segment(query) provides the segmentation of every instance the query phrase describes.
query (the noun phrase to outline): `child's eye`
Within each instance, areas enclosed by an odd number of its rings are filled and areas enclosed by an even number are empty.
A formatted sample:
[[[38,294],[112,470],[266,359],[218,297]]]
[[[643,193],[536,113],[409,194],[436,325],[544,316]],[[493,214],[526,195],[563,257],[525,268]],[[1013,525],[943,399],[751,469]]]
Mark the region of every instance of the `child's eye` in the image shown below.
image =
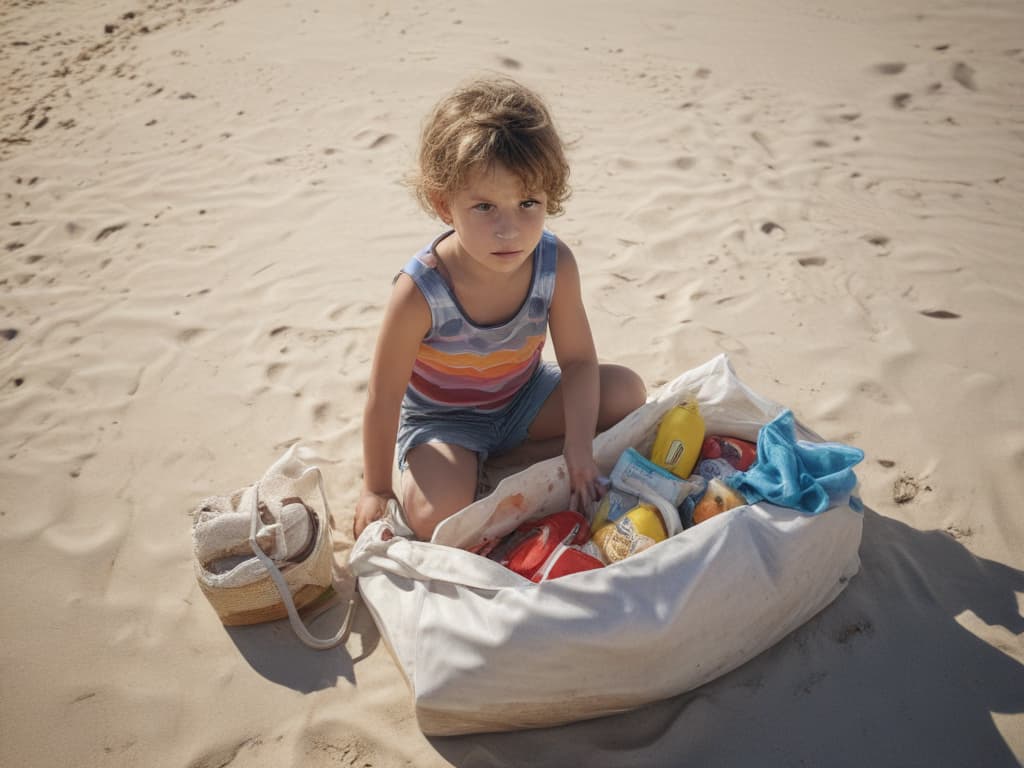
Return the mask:
[[[541,203],[537,200],[533,199],[529,199],[521,202],[521,207],[528,209],[533,208]]]
[[[493,205],[489,203],[479,203],[474,205],[472,209],[483,212],[489,212],[493,207]]]

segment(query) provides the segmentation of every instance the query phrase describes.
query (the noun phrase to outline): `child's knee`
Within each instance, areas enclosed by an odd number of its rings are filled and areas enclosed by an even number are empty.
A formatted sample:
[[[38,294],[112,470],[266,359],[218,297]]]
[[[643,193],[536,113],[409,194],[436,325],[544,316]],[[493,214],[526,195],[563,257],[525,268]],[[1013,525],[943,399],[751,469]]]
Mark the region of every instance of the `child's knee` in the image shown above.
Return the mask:
[[[436,495],[428,499],[419,488],[409,488],[404,495],[403,511],[406,522],[418,539],[428,541],[432,538],[434,530],[439,524],[472,502],[472,497],[465,498],[461,495],[450,493]]]
[[[601,404],[599,418],[599,428],[604,429],[612,426],[644,403],[647,395],[646,387],[641,377],[632,370],[623,366],[615,365],[601,365]]]
[[[623,385],[623,396],[627,401],[630,407],[628,413],[644,404],[647,397],[647,391],[646,386],[643,380],[637,373],[632,370],[627,368],[623,368],[626,380]]]

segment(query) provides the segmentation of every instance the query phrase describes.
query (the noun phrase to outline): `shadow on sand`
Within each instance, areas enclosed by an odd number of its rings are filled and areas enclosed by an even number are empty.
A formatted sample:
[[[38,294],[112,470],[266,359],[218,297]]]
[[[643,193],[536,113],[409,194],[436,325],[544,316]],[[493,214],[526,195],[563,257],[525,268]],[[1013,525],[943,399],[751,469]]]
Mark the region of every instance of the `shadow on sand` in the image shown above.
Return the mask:
[[[379,642],[380,636],[371,616],[358,599],[353,605],[354,612],[348,636],[342,644],[330,650],[315,650],[304,645],[296,635],[287,619],[264,624],[224,628],[243,656],[257,673],[270,681],[304,693],[334,688],[340,677],[355,685],[355,664],[372,653]],[[351,582],[339,584],[336,576],[335,588],[344,596],[334,600],[328,608],[312,618],[304,617],[308,628],[315,637],[331,637],[344,624],[354,586]],[[356,649],[356,656],[352,655],[352,648]]]
[[[543,730],[430,739],[440,754],[459,768],[482,766],[833,766],[1020,766],[1024,736],[1015,734],[1016,756],[997,727],[993,715],[1024,713],[1024,665],[1010,654],[1021,655],[1023,624],[1017,594],[1024,591],[1024,572],[975,556],[946,532],[918,530],[868,509],[865,513],[861,572],[833,604],[784,640],[740,668],[696,690],[625,714]],[[671,660],[635,659],[623,663],[671,664]],[[963,624],[977,628],[990,639],[985,641]]]

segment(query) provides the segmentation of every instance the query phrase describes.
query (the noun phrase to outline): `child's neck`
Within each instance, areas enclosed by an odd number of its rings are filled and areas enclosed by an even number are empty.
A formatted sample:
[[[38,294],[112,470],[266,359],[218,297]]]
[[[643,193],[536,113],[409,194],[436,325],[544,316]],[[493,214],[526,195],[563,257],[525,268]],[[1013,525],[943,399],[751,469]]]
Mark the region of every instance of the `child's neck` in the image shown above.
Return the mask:
[[[483,326],[501,324],[515,317],[528,295],[532,282],[534,263],[532,255],[516,270],[506,273],[494,271],[476,261],[464,248],[455,231],[436,245],[435,254],[438,260],[440,273],[455,295],[463,310],[474,324]]]

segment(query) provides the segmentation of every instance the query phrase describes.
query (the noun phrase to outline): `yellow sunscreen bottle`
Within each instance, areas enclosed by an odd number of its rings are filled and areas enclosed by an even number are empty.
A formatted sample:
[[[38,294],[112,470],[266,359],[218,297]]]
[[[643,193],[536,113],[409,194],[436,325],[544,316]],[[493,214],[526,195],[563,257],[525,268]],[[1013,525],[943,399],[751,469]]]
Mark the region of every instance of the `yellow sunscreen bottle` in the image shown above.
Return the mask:
[[[660,422],[650,457],[651,461],[681,478],[688,478],[692,473],[701,450],[705,434],[705,426],[696,401],[692,398],[668,411]]]

